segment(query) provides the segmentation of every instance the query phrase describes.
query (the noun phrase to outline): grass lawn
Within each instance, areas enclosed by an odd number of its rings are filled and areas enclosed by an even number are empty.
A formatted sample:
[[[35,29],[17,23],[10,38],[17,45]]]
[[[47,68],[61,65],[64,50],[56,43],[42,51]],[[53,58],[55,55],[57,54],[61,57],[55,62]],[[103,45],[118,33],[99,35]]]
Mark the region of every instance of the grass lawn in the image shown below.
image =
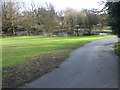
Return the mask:
[[[115,49],[116,53],[120,56],[120,42],[118,42],[117,44],[116,42],[116,46]]]
[[[75,49],[81,46],[86,44],[87,43],[100,39],[112,37],[117,37],[113,35],[107,35],[105,36],[88,36],[72,37],[49,37],[33,36],[26,36],[12,37],[4,38],[0,41],[2,41],[3,48],[2,46],[2,60],[3,58],[2,63],[3,67],[10,67],[20,63],[25,62],[30,58],[34,56],[37,56],[50,53],[53,52],[57,52],[62,50]],[[120,51],[120,48],[119,49]]]

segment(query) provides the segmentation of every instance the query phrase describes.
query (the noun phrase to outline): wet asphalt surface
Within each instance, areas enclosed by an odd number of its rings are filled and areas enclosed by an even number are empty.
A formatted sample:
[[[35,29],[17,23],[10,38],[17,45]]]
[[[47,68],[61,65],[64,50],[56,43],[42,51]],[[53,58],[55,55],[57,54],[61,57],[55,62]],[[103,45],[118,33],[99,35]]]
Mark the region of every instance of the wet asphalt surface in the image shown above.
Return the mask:
[[[36,80],[35,80],[32,82],[24,85],[22,88],[117,88],[118,86],[118,56],[115,54],[114,49],[114,44],[119,40],[116,37],[112,38],[111,38],[99,40],[93,42],[85,45],[77,49],[69,55],[71,56],[65,60],[60,66],[60,67],[47,74]]]

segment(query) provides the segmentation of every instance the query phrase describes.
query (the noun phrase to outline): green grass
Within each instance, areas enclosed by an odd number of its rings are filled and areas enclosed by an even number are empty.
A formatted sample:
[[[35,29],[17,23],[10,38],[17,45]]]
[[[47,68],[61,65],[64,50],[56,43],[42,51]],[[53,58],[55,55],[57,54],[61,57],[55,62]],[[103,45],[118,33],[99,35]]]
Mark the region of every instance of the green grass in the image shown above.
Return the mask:
[[[81,46],[86,44],[87,43],[100,39],[111,37],[116,37],[113,35],[109,35],[105,36],[88,36],[72,37],[48,37],[32,36],[28,36],[12,37],[4,38],[0,41],[2,41],[3,48],[2,46],[2,67],[8,67],[13,66],[15,65],[26,61],[30,58],[34,56],[37,56],[50,53],[53,52],[61,51],[62,50],[67,50],[72,48],[75,49]]]
[[[115,47],[116,45],[115,49],[116,53],[120,56],[120,42],[116,43]]]

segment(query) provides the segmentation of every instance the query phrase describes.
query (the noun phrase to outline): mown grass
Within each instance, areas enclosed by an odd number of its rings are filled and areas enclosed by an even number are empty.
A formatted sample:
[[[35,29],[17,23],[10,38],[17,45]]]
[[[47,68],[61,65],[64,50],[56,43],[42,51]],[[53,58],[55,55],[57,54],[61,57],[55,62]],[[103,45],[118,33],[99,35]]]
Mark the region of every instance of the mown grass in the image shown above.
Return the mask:
[[[3,38],[2,41],[2,67],[8,67],[13,66],[15,65],[26,61],[30,58],[34,56],[37,56],[50,53],[59,51],[63,50],[72,49],[70,48],[75,49],[81,46],[86,44],[87,43],[100,39],[112,37],[116,37],[113,35],[108,35],[104,36],[88,36],[72,37],[49,37],[33,36],[23,36],[15,37]]]
[[[116,52],[120,57],[120,42],[117,42],[115,46],[115,50]]]

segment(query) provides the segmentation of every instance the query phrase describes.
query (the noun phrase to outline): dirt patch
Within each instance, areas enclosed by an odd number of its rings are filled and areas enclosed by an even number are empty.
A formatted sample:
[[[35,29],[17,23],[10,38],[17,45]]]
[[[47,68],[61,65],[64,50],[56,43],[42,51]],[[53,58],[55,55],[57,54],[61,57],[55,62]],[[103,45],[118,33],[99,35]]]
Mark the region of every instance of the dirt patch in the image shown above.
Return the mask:
[[[55,53],[43,55],[41,56],[34,57],[30,59],[26,62],[21,64],[15,65],[17,66],[3,68],[2,73],[2,80],[3,78],[2,84],[3,88],[16,88],[35,79],[36,79],[49,72],[56,68],[58,68],[61,63],[68,57],[68,54],[69,50],[65,51],[63,51]]]

